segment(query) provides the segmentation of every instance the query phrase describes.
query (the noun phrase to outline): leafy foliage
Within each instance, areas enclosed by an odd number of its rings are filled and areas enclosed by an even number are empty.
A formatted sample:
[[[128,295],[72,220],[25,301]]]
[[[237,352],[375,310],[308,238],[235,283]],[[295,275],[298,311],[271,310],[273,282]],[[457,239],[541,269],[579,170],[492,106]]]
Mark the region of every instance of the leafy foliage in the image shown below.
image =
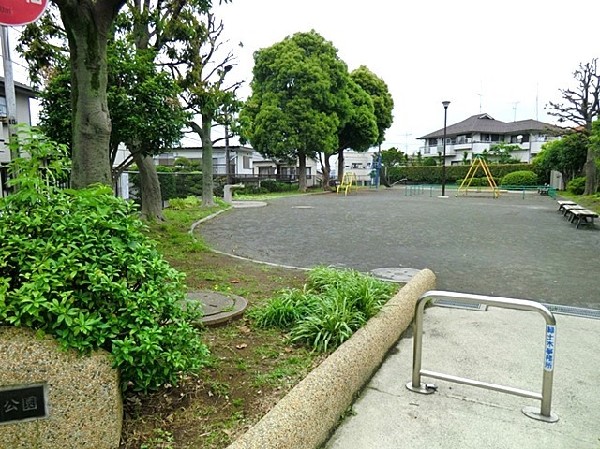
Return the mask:
[[[133,204],[114,197],[109,186],[95,186],[80,190],[60,190],[46,180],[60,178],[67,171],[65,146],[58,146],[36,133],[19,137],[20,146],[30,157],[15,160],[10,167],[17,176],[10,182],[17,187],[16,193],[0,200],[0,234],[4,237],[0,249],[0,322],[16,326],[26,326],[54,335],[63,346],[86,352],[100,347],[112,353],[115,367],[121,371],[122,389],[151,390],[165,383],[176,383],[181,372],[197,371],[205,364],[207,349],[200,339],[198,332],[191,324],[193,314],[182,310],[178,302],[184,298],[183,275],[172,269],[145,235],[145,226],[136,218]]]
[[[576,81],[576,88],[560,89],[562,103],[548,102],[551,109],[549,114],[558,117],[559,122],[566,123],[573,128],[581,127],[588,136],[592,131],[593,122],[600,116],[600,72],[598,72],[597,57],[586,63],[580,63],[578,69],[573,72],[573,76]],[[597,178],[596,153],[593,145],[589,145],[587,149],[585,165],[586,184],[584,194],[589,195],[594,194],[598,187]]]
[[[501,185],[506,186],[506,185],[519,186],[529,186],[538,184],[537,176],[535,172],[524,170],[509,173],[502,178]]]
[[[585,176],[583,177],[578,177],[574,178],[567,183],[567,190],[572,193],[576,195],[581,195],[584,193],[586,180]]]
[[[251,93],[240,115],[244,136],[256,150],[270,157],[294,160],[299,157],[301,163],[318,152],[331,154],[338,149],[338,130],[348,119],[352,106],[348,91],[349,78],[347,66],[338,56],[335,47],[314,31],[306,33],[297,33],[269,47],[256,51]],[[306,190],[306,173],[300,171],[300,189]]]
[[[363,90],[369,94],[372,100],[378,132],[378,136],[375,143],[383,143],[385,136],[385,132],[391,125],[393,121],[392,113],[394,106],[394,102],[387,85],[382,79],[378,77],[365,66],[363,65],[352,71],[350,75],[352,80],[360,86]]]
[[[388,170],[388,177],[391,183],[393,183],[403,179],[407,179],[411,182],[433,184],[441,184],[442,166],[433,167],[419,166],[401,166],[399,167],[390,167]],[[490,164],[489,168],[494,178],[501,178],[511,172],[521,170],[531,170],[532,166],[528,164],[512,164],[504,165]],[[446,166],[446,182],[454,182],[467,176],[470,166],[460,165],[455,165],[451,166]],[[474,175],[483,176],[483,169]]]
[[[312,346],[314,351],[325,352],[332,350],[351,337],[354,332],[365,324],[367,320],[377,313],[394,292],[395,286],[352,270],[341,270],[325,267],[317,267],[310,271],[308,285],[302,290],[284,290],[264,307],[252,310],[251,315],[255,320],[256,324],[262,327],[277,327],[290,331],[290,339],[295,342],[302,342]]]
[[[568,134],[559,139],[548,142],[543,145],[542,150],[533,160],[533,164],[541,175],[544,181],[548,181],[550,177],[550,171],[555,170],[560,171],[563,175],[566,182],[581,173],[585,165],[589,142],[588,138],[584,133],[577,132]]]
[[[492,145],[488,150],[484,150],[480,157],[484,158],[488,163],[509,164],[517,164],[521,163],[520,159],[513,157],[512,154],[514,152],[520,150],[520,146],[515,144],[502,143],[498,143]]]

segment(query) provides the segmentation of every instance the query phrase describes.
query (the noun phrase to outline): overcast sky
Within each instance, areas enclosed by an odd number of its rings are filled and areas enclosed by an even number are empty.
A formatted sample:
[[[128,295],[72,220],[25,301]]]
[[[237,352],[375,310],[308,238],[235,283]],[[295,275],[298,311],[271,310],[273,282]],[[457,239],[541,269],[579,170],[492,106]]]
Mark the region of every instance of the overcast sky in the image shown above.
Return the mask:
[[[415,0],[411,1],[379,0],[362,1],[350,0],[234,0],[231,4],[215,7],[215,15],[224,22],[224,33],[239,60],[231,76],[251,82],[254,51],[271,45],[294,33],[315,30],[334,44],[340,57],[352,70],[363,64],[386,82],[395,102],[394,123],[387,133],[383,149],[393,146],[416,153],[421,143],[417,138],[443,127],[443,100],[451,101],[448,111],[448,125],[482,111],[501,121],[535,119],[553,123],[554,119],[546,114],[545,107],[549,100],[560,100],[559,89],[574,86],[572,73],[581,62],[588,62],[600,55],[599,28],[600,0],[505,0],[492,2],[477,0]],[[245,97],[250,93],[247,87],[240,92]]]

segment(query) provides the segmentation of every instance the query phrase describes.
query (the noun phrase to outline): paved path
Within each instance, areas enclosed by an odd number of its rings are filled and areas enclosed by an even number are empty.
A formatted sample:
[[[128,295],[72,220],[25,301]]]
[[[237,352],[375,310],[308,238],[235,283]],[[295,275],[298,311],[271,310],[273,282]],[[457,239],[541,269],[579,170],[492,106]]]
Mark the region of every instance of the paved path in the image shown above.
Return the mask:
[[[558,422],[551,424],[531,419],[520,412],[524,406],[534,407],[539,411],[540,401],[423,377],[422,383],[435,383],[440,389],[433,395],[420,395],[407,390],[404,385],[411,380],[412,360],[412,338],[401,339],[353,405],[352,412],[336,431],[327,445],[326,449],[430,449],[434,448],[487,449],[598,449],[600,445],[600,417],[598,375],[600,355],[591,349],[597,340],[599,321],[561,315],[557,315],[556,359],[552,395],[552,412],[558,416]],[[544,363],[545,322],[538,313],[491,308],[484,312],[433,307],[426,311],[424,320],[423,369],[524,389],[540,394]]]
[[[199,230],[209,245],[218,250],[258,260],[300,267],[310,267],[321,264],[349,267],[363,271],[392,267],[431,269],[438,275],[438,289],[490,295],[515,297],[571,306],[600,309],[600,227],[576,229],[557,212],[556,201],[549,197],[527,194],[524,200],[520,194],[503,195],[498,200],[490,197],[461,197],[437,198],[437,192],[426,191],[421,196],[406,196],[403,189],[364,190],[347,197],[330,194],[286,197],[269,201],[268,207],[233,210],[201,225]]]

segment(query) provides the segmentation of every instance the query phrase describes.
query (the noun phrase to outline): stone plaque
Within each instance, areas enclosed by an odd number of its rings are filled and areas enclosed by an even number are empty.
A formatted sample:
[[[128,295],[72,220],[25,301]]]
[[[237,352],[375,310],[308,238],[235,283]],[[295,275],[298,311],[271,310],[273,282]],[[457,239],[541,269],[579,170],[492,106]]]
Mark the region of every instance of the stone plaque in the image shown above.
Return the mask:
[[[22,421],[44,418],[48,417],[47,406],[47,398],[45,384],[33,384],[28,385],[9,387],[0,387],[0,424],[11,423]]]

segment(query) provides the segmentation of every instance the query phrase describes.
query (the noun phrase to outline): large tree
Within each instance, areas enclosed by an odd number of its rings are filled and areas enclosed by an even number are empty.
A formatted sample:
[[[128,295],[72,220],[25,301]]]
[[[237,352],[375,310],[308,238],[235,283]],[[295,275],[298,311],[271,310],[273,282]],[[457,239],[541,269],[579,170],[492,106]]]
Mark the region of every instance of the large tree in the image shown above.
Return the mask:
[[[71,183],[76,188],[84,187],[95,183],[112,184],[109,150],[111,123],[107,99],[107,83],[108,79],[107,58],[107,48],[108,42],[113,33],[113,22],[126,0],[52,0],[59,8],[70,49],[72,120],[72,170]]]
[[[225,105],[235,104],[235,91],[240,83],[234,83],[227,88],[223,88],[224,76],[229,70],[234,55],[230,52],[216,63],[214,58],[218,58],[219,38],[223,29],[223,23],[216,21],[210,11],[212,2],[208,0],[168,1],[155,3],[148,0],[133,0],[129,6],[132,18],[130,34],[139,50],[154,49],[161,64],[169,68],[173,77],[182,89],[181,97],[188,114],[202,117],[202,124],[198,125],[196,121],[190,119],[187,124],[200,135],[203,145],[203,185],[202,194],[204,206],[213,206],[213,190],[212,143],[210,129],[218,111]],[[154,167],[148,154],[141,153],[139,162]],[[129,29],[125,20],[121,23],[125,29]],[[230,0],[220,0],[220,3],[226,3]]]
[[[139,58],[150,64],[166,65],[173,68],[183,61],[173,59],[180,55],[179,49],[197,45],[199,40],[206,40],[210,37],[203,26],[199,26],[196,18],[208,12],[211,6],[211,0],[195,0],[185,1],[175,0],[152,2],[148,0],[132,0],[116,22],[117,39],[133,43]],[[151,155],[164,149],[151,143],[164,142],[169,139],[155,139],[157,133],[169,134],[172,130],[170,124],[181,119],[180,111],[171,95],[172,88],[160,89],[157,84],[153,97],[147,89],[142,97],[134,95],[112,95],[119,100],[119,107],[127,97],[135,103],[130,106],[154,115],[146,118],[145,125],[143,119],[137,120],[138,129],[132,128],[132,114],[118,114],[128,126],[122,130],[128,132],[128,137],[120,133],[113,133],[111,140],[112,152],[120,142],[126,143],[132,157],[119,167],[117,171],[126,167],[134,159],[140,171],[142,200],[142,214],[150,218],[162,219],[160,188],[156,171]],[[44,73],[43,66],[50,66],[56,47],[44,37],[56,31],[49,29],[57,20],[46,20],[46,28],[29,30],[28,42],[32,43],[38,58],[32,70],[36,73]],[[160,107],[151,103],[163,94],[163,100],[159,101]],[[133,83],[139,85],[143,78],[133,77]],[[131,134],[135,132],[143,138],[132,139]],[[172,109],[173,114],[165,115],[165,109]],[[159,84],[163,85],[167,82],[163,77]],[[154,54],[154,60],[148,56]],[[138,132],[146,127],[146,131]],[[183,60],[184,64],[190,60]],[[120,86],[126,88],[125,83]]]
[[[392,113],[394,105],[393,99],[386,83],[362,64],[361,66],[351,72],[350,76],[352,80],[366,92],[371,98],[373,105],[373,109],[378,133],[376,139],[369,146],[379,145],[385,140],[385,131],[392,125],[393,119]],[[344,163],[343,150],[346,149],[341,146],[338,152],[338,179],[341,181],[343,174]],[[358,147],[348,146],[356,151],[364,151]]]
[[[162,207],[159,183],[155,167],[150,155],[166,150],[179,140],[187,118],[177,101],[178,89],[169,75],[155,66],[155,50],[151,48],[141,49],[133,45],[129,39],[110,40],[108,48],[108,81],[107,100],[112,122],[109,148],[109,158],[114,178],[135,161],[140,171],[142,206],[142,216],[149,219],[162,219]],[[44,88],[40,93],[42,108],[40,115],[40,125],[48,136],[72,148],[72,108],[69,100],[72,78],[67,60],[68,50],[60,46],[64,41],[64,32],[53,16],[51,9],[38,23],[27,27],[20,40],[20,50],[30,64],[33,79],[37,83],[43,83],[40,74],[44,74]],[[127,147],[130,154],[117,168],[114,164],[118,148],[122,143]]]
[[[345,121],[341,123],[338,129],[338,145],[336,150],[338,157],[338,182],[342,181],[344,165],[344,150],[349,149],[360,152],[366,151],[376,143],[379,135],[376,118],[374,111],[373,101],[369,94],[364,91],[362,87],[350,78],[347,85],[347,90],[350,101],[350,107]],[[325,154],[323,162],[323,171],[324,185],[327,189],[329,178],[330,168],[329,159],[329,155]]]
[[[589,136],[592,129],[592,123],[600,114],[600,76],[597,65],[597,59],[595,58],[590,62],[580,64],[578,69],[573,74],[577,84],[574,89],[560,89],[563,102],[549,102],[549,107],[553,110],[548,113],[557,117],[559,122],[571,125]],[[588,146],[585,167],[586,182],[584,194],[590,195],[595,193],[597,186],[596,154],[592,146]]]
[[[269,157],[281,160],[298,161],[300,191],[306,191],[306,157],[315,157],[317,153],[332,154],[338,147],[338,130],[347,120],[351,105],[348,93],[349,76],[346,64],[340,59],[334,46],[313,30],[306,33],[297,33],[267,48],[261,49],[254,54],[255,63],[251,85],[252,91],[240,115],[244,134],[256,150]]]
[[[226,83],[226,77],[233,67],[234,57],[233,52],[220,53],[222,42],[221,37],[224,27],[223,22],[216,19],[212,13],[201,15],[190,15],[182,19],[179,26],[196,31],[188,36],[185,42],[175,42],[167,47],[167,53],[171,60],[170,66],[174,77],[182,88],[181,100],[187,110],[201,121],[192,118],[187,125],[200,137],[202,144],[202,205],[208,207],[214,206],[213,187],[212,128],[217,123],[228,126],[239,105],[235,94],[242,82]]]

